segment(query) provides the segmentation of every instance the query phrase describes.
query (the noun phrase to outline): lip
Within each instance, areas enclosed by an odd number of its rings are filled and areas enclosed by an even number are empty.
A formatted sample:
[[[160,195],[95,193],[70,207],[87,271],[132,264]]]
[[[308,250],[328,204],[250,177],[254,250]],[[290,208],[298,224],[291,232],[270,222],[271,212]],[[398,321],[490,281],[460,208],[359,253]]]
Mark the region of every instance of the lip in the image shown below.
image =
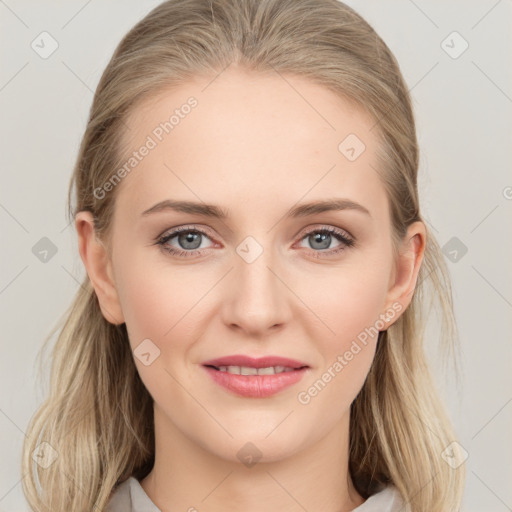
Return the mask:
[[[206,361],[202,365],[214,382],[239,396],[257,398],[263,398],[271,396],[299,382],[308,370],[309,366],[299,361],[278,356],[265,356],[258,359],[243,355],[232,355]],[[273,366],[281,366],[293,368],[295,370],[271,375],[237,375],[215,369],[220,366],[246,366],[256,368],[261,368]]]
[[[231,355],[203,362],[202,365],[215,366],[217,367],[222,366],[244,366],[257,368],[261,368],[273,366],[281,366],[290,367],[296,369],[309,366],[306,363],[291,359],[273,355],[265,356],[258,358],[254,358],[244,355]]]
[[[214,382],[234,393],[240,396],[258,398],[263,398],[271,396],[297,383],[304,375],[308,369],[304,368],[272,375],[237,375],[222,371],[217,370],[212,367],[207,366],[203,366]]]

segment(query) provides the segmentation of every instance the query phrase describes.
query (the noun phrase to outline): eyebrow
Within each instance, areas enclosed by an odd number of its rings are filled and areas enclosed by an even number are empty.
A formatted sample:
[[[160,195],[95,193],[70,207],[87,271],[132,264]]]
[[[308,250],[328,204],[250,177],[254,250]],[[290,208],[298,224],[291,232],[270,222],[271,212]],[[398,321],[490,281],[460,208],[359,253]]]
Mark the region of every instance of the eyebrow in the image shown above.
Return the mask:
[[[184,213],[193,214],[214,218],[223,219],[227,219],[229,215],[228,211],[216,205],[199,202],[172,200],[168,199],[160,202],[142,212],[142,216],[164,211],[171,210]],[[330,199],[315,201],[292,207],[285,215],[287,217],[302,217],[330,211],[353,210],[361,212],[371,217],[369,210],[362,205],[351,200],[343,198]]]

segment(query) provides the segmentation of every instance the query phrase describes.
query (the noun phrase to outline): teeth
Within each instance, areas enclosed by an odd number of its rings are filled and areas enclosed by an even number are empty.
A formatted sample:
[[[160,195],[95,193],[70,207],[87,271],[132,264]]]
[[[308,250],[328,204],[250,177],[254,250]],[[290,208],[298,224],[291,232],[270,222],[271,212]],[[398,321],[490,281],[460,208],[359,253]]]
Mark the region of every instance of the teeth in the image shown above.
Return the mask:
[[[241,366],[240,368],[239,366],[239,373],[242,375],[257,375],[258,373],[258,368],[248,367]],[[229,366],[228,368],[228,372],[230,370]]]
[[[266,367],[264,368],[259,368],[258,370],[258,374],[261,375],[272,375],[276,373],[275,368],[273,367]]]
[[[286,372],[293,371],[294,369],[290,367],[278,366],[273,367],[257,368],[241,366],[219,366],[218,370],[232,374],[239,375],[271,375]]]

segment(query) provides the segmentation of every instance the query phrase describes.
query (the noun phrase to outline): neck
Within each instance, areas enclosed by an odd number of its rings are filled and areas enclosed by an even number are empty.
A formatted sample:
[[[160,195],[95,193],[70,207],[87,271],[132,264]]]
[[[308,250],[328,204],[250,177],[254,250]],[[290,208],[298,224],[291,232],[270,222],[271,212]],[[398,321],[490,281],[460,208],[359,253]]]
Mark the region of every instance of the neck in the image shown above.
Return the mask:
[[[156,446],[154,467],[147,477],[140,482],[144,491],[162,512],[172,512],[179,510],[193,512],[205,510],[212,512],[229,510],[235,512],[253,512],[281,510],[292,512],[349,512],[364,502],[353,486],[348,470],[349,414],[330,432],[313,445],[299,451],[288,457],[269,462],[264,458],[253,465],[242,464],[238,459],[230,460],[220,457],[190,439],[166,418],[162,411],[155,406],[155,436]]]

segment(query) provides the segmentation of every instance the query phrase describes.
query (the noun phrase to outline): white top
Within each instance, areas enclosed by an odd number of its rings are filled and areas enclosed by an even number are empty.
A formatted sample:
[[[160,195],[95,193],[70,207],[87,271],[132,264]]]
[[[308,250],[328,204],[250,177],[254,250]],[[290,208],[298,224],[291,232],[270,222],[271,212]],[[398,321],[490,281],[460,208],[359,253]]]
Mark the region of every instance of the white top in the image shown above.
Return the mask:
[[[118,486],[115,490],[107,507],[105,512],[161,512],[147,495],[137,479],[132,476]],[[404,503],[400,495],[394,486],[389,485],[381,491],[371,496],[362,504],[351,511],[354,512],[408,512],[409,508],[404,506]]]

